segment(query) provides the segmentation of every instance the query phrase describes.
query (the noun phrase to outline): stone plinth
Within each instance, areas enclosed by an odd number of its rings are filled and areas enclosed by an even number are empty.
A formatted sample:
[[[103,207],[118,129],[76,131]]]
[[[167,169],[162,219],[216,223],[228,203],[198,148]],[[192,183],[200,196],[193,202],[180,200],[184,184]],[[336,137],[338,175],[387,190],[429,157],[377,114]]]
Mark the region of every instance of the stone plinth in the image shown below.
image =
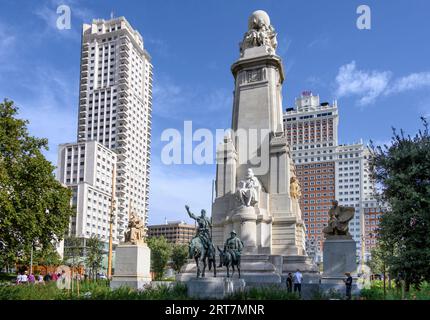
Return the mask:
[[[356,259],[356,242],[349,236],[330,236],[324,241],[323,254],[323,275],[321,281],[320,288],[323,292],[336,291],[340,292],[341,294],[345,294],[345,284],[343,280],[346,279],[345,273],[350,272],[353,278],[352,294],[358,293],[356,272],[357,268]]]
[[[323,246],[323,277],[339,277],[343,278],[345,272],[349,272],[352,274],[356,273],[357,266],[356,261],[356,242],[349,237],[345,236],[334,236],[325,240]]]
[[[187,282],[187,293],[189,297],[197,298],[202,299],[222,299],[233,293],[244,290],[246,285],[245,280],[241,279],[236,279],[221,277],[210,277],[206,278],[196,278],[192,279]]]
[[[113,288],[118,288],[122,286],[127,286],[136,289],[143,289],[144,285],[151,282],[150,267],[150,250],[146,244],[140,245],[121,244],[116,247],[116,254],[114,274],[110,286]]]

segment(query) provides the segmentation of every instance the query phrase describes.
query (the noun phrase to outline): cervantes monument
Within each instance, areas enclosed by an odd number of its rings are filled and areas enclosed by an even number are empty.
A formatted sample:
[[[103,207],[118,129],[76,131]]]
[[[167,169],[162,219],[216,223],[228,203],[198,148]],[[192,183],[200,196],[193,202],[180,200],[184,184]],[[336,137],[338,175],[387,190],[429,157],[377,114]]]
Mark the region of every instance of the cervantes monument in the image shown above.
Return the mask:
[[[212,209],[213,245],[222,247],[234,229],[244,244],[241,256],[241,275],[248,285],[267,283],[279,283],[288,273],[300,269],[304,274],[305,280],[315,278],[318,272],[305,253],[305,228],[299,205],[300,187],[295,176],[295,168],[291,159],[289,147],[284,132],[282,106],[282,86],[285,76],[281,58],[276,53],[277,42],[275,31],[266,12],[260,10],[254,12],[248,20],[248,29],[240,45],[240,57],[231,67],[235,82],[233,105],[231,134],[227,135],[217,150],[216,196]],[[188,263],[180,280],[184,280],[189,276],[195,276],[195,269]]]

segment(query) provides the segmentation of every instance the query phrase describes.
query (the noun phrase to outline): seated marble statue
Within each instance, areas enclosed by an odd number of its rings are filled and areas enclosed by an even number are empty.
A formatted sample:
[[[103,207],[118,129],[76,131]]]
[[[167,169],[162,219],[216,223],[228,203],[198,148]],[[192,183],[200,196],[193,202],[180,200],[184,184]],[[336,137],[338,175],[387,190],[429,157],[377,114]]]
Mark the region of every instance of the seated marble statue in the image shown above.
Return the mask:
[[[242,205],[247,207],[255,205],[259,201],[259,197],[261,188],[261,185],[257,177],[254,176],[253,170],[249,168],[247,171],[247,175],[245,180],[241,180],[237,190],[237,194],[240,200]]]
[[[137,244],[143,244],[144,242],[144,224],[142,220],[134,213],[132,213],[129,220],[128,227],[129,230],[125,233],[125,241],[126,243]]]
[[[335,199],[332,203],[333,205],[329,212],[329,218],[328,225],[323,229],[323,233],[327,236],[340,235],[345,235],[350,236],[349,229],[349,221],[354,217],[355,209],[354,207],[349,207],[339,206],[337,201]]]

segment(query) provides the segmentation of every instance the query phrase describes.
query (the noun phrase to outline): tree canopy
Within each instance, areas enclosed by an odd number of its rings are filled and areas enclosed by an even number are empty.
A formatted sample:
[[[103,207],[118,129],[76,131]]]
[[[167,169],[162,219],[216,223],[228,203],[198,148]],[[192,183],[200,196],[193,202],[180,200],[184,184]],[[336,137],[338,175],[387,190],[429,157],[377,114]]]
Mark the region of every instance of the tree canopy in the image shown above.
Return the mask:
[[[172,250],[172,245],[162,236],[160,237],[152,237],[148,239],[148,245],[151,250],[151,264],[152,270],[155,274],[155,280],[162,280],[164,273],[164,271],[171,256]]]
[[[430,150],[430,140],[428,124],[426,119],[422,118],[423,128],[413,137],[405,135],[403,131],[398,132],[394,129],[390,146],[372,146],[371,168],[373,178],[381,190],[380,201],[388,204],[389,210],[383,215],[380,225],[379,235],[381,240],[390,251],[387,255],[387,261],[390,271],[393,275],[402,274],[407,284],[419,285],[423,280],[430,281]]]
[[[173,269],[177,272],[181,272],[180,271],[183,265],[187,262],[188,256],[188,246],[183,244],[177,244],[173,247],[171,259],[172,259],[172,265]]]
[[[1,254],[13,254],[18,255],[29,251],[32,246],[48,247],[51,242],[62,239],[68,228],[70,216],[74,213],[70,206],[71,192],[68,188],[62,186],[55,178],[53,173],[55,168],[43,155],[43,151],[48,149],[47,139],[42,139],[31,136],[27,130],[28,121],[17,118],[18,109],[12,101],[4,100],[0,105],[0,232]]]

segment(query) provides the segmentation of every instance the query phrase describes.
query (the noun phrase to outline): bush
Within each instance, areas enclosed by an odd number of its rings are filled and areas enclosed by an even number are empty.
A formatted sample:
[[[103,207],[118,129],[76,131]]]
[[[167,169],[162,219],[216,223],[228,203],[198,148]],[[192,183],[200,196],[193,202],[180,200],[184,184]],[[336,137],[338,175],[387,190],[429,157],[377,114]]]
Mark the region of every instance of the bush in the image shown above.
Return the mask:
[[[360,295],[361,298],[367,300],[384,300],[383,281],[372,281],[371,287],[367,289],[362,289]],[[409,292],[405,292],[405,300],[430,300],[430,285],[426,282],[422,282],[419,289],[411,287]],[[402,300],[402,293],[400,288],[390,288],[389,289],[387,285],[386,290],[385,300]]]
[[[64,300],[68,299],[77,300],[168,300],[188,299],[186,286],[182,284],[177,284],[171,287],[165,286],[158,286],[154,288],[147,288],[141,292],[127,287],[122,287],[111,291],[108,281],[100,281],[94,282],[84,281],[80,283],[80,295],[77,294],[76,287],[73,293],[69,290],[58,289],[55,282],[51,282],[44,285],[42,284],[10,285],[0,286],[0,300]]]

